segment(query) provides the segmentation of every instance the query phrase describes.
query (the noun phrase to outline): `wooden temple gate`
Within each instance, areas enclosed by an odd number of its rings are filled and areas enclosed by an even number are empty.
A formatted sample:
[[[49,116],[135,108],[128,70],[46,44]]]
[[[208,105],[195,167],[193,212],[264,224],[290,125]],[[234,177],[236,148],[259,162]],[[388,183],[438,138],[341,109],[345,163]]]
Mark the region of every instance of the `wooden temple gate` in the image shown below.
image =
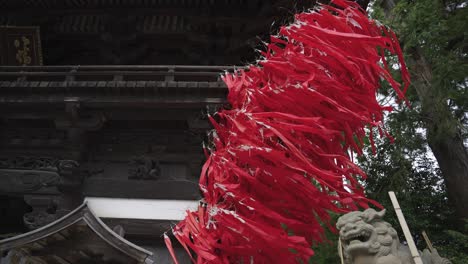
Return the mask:
[[[0,4],[0,55],[0,245],[2,263],[113,263],[170,263],[161,235],[178,219],[148,219],[142,216],[102,217],[84,202],[86,197],[151,201],[195,201],[200,198],[197,181],[204,158],[202,146],[210,127],[206,116],[226,104],[227,91],[219,76],[224,72],[231,71],[236,67],[212,65],[243,65],[256,60],[256,49],[282,23],[292,19],[293,12],[313,5],[314,1],[251,0],[64,0],[2,0]]]

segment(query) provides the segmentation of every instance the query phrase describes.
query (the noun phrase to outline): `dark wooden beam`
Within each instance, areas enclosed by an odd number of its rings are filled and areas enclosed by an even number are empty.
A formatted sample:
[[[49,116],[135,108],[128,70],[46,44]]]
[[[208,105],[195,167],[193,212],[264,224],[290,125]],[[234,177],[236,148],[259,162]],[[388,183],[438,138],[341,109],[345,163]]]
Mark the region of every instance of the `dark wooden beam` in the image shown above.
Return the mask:
[[[126,198],[153,199],[165,199],[188,200],[196,200],[200,198],[198,183],[187,181],[156,181],[134,180],[111,179],[101,178],[88,178],[84,184],[83,195],[93,197],[103,197]]]

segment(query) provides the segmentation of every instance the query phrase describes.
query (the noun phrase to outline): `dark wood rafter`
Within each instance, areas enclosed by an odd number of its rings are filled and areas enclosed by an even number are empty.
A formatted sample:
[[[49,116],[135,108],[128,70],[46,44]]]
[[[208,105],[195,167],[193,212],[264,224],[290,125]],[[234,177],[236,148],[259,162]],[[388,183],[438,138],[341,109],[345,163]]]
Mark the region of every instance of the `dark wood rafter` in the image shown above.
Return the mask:
[[[217,66],[79,66],[60,66],[16,67],[0,66],[0,88],[2,92],[0,99],[2,105],[26,104],[30,106],[36,104],[45,103],[49,105],[55,103],[63,104],[67,101],[73,100],[85,107],[96,108],[110,106],[134,106],[138,103],[142,108],[149,107],[170,107],[171,103],[176,107],[193,105],[198,107],[208,104],[221,104],[225,102],[226,91],[224,83],[220,79],[220,74],[224,71],[233,69],[235,67]]]

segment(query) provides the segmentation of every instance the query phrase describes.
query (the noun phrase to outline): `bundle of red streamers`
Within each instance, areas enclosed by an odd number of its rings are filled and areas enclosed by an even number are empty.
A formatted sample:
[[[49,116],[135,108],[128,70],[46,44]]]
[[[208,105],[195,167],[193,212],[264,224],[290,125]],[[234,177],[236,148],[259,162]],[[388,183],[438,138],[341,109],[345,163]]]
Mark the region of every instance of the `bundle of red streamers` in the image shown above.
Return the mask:
[[[361,153],[366,132],[373,143],[373,128],[383,134],[382,123],[383,112],[392,109],[378,104],[376,94],[383,81],[388,81],[401,100],[410,81],[395,34],[369,17],[355,2],[336,0],[331,5],[321,5],[315,10],[295,15],[295,23],[281,28],[278,35],[271,37],[271,41],[258,64],[223,76],[229,91],[228,100],[232,108],[219,111],[211,120],[215,129],[212,134],[213,147],[207,150],[207,160],[201,173],[199,185],[204,197],[197,211],[187,213],[187,217],[173,228],[173,234],[186,250],[194,263],[305,263],[313,254],[312,245],[323,240],[324,226],[330,228],[330,212],[342,213],[360,208],[366,208],[371,201],[366,198],[359,180],[366,177],[365,173],[353,163],[352,153]],[[386,54],[396,54],[399,59],[403,86],[390,75],[385,58]],[[176,262],[170,240],[166,235],[166,243]]]

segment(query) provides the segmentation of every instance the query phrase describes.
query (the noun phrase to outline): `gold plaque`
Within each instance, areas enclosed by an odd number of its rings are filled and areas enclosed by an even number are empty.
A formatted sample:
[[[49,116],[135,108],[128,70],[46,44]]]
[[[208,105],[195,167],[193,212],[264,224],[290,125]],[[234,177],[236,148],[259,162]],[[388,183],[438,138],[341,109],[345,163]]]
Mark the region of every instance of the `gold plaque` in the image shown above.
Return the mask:
[[[0,29],[0,65],[19,66],[24,66],[43,65],[40,37],[39,27],[25,27],[3,26]]]

